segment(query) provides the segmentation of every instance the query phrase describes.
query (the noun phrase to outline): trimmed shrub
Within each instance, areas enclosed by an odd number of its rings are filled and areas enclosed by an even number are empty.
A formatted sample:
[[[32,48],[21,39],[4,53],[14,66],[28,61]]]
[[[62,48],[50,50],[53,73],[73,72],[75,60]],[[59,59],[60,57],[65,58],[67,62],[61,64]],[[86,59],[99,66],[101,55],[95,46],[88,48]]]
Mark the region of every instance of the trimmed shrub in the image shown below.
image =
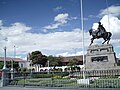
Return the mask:
[[[53,77],[58,78],[56,77],[61,78],[65,76],[68,76],[70,74],[66,72],[60,72],[62,73],[58,72],[53,72],[49,74],[34,73],[33,72],[32,77],[35,78],[55,78]]]
[[[52,74],[32,74],[32,77],[35,78],[51,78],[52,76]]]

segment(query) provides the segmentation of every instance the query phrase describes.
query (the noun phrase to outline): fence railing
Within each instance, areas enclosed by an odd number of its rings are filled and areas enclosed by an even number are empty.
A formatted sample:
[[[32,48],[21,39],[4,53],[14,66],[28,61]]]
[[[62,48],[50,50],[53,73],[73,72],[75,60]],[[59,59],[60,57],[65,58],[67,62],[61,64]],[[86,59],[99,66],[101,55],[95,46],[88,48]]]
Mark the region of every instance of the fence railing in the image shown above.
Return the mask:
[[[22,86],[20,85],[25,86],[34,86],[51,87],[67,87],[71,88],[69,87],[76,88],[80,87],[83,88],[120,88],[120,69],[113,69],[109,70],[95,70],[83,71],[75,72],[77,71],[66,72],[62,72],[52,71],[48,73],[49,72],[20,72],[14,73],[14,78],[12,81],[10,78],[9,82],[9,85]],[[86,77],[84,81],[87,80],[90,82],[88,83],[82,83],[77,81],[83,80],[83,75],[85,75],[85,77]],[[11,75],[10,72],[9,75]]]
[[[2,74],[2,70],[0,68],[0,79],[1,81]]]

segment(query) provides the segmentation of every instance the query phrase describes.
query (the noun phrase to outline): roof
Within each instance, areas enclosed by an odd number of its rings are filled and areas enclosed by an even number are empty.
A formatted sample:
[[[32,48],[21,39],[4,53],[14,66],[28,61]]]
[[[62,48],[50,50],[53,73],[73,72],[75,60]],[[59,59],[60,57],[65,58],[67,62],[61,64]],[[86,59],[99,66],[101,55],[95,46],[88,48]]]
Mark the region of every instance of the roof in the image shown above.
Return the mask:
[[[83,56],[81,55],[79,56],[75,56],[63,57],[63,61],[61,62],[68,62],[73,59],[77,59],[79,61],[83,61]]]
[[[6,57],[6,61],[12,61],[12,60],[16,62],[28,62],[20,58],[16,58]],[[0,57],[0,61],[4,61],[4,57]]]

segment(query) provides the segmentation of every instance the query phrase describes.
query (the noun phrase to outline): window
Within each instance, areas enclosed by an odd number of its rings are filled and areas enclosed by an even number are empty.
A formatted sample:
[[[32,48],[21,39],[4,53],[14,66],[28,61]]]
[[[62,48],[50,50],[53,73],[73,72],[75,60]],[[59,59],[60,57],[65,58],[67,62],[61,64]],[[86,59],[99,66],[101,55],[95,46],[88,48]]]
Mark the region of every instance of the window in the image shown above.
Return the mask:
[[[21,68],[23,68],[23,64],[21,64]]]

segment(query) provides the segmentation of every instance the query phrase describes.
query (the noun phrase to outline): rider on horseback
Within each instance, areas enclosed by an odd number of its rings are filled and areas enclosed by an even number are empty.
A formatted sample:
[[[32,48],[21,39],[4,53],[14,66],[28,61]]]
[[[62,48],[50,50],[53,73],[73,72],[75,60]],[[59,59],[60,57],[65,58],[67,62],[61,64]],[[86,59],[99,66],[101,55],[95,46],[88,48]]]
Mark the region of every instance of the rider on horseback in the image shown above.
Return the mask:
[[[102,22],[98,22],[99,26],[98,25],[98,30],[96,34],[97,36],[101,36],[105,34],[106,32],[106,31],[102,24],[100,23]]]
[[[92,43],[93,43],[94,39],[99,39],[99,38],[103,38],[104,39],[104,42],[102,44],[104,44],[107,41],[107,44],[109,44],[109,41],[110,41],[112,34],[111,32],[106,32],[105,28],[103,27],[103,25],[101,24],[101,22],[98,22],[98,24],[97,23],[94,23],[92,29],[89,30],[89,34],[92,35],[91,42],[90,45],[92,45]],[[99,26],[98,25],[99,24]],[[97,26],[97,27],[96,26]],[[98,27],[98,28],[97,28]]]

